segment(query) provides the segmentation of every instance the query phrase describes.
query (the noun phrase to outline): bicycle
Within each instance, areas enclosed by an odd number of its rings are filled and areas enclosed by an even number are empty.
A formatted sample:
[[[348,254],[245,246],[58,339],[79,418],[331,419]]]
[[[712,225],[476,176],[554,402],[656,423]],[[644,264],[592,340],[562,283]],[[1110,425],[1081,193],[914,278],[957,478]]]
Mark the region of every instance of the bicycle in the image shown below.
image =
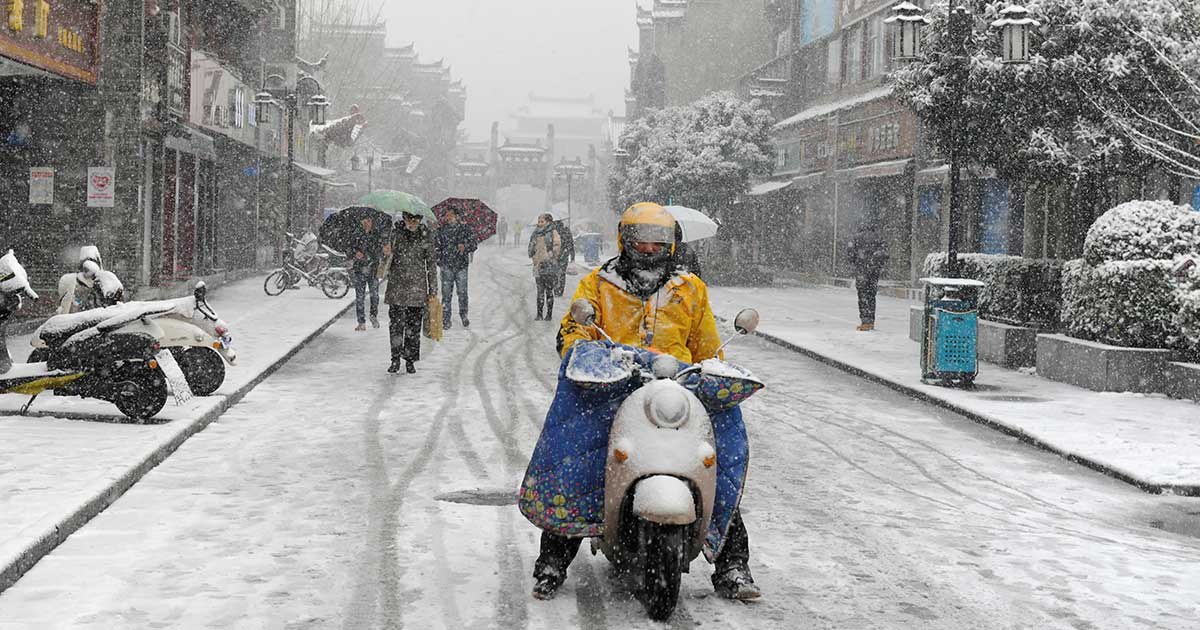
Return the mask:
[[[269,296],[277,296],[290,289],[299,288],[300,281],[306,281],[310,287],[320,288],[325,295],[332,299],[340,299],[348,294],[351,284],[349,272],[345,266],[334,266],[334,260],[344,263],[346,256],[324,245],[319,246],[325,251],[317,251],[316,238],[309,233],[304,239],[298,239],[288,232],[288,237],[294,245],[294,249],[284,250],[284,266],[268,275],[264,283],[264,291]]]

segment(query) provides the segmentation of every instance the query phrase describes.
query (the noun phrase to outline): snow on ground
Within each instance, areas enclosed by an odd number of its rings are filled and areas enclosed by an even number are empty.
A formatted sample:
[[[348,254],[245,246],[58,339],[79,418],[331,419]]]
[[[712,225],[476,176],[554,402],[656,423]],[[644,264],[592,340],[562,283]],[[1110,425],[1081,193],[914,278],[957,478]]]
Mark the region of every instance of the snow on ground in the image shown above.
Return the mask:
[[[539,532],[515,510],[515,491],[551,394],[554,324],[532,321],[532,277],[518,252],[483,248],[473,272],[474,324],[468,332],[456,325],[418,366],[418,375],[388,375],[385,331],[352,332],[353,319],[344,318],[0,596],[0,628],[655,628],[604,559],[582,551],[556,600],[540,603],[528,595]],[[702,560],[684,578],[683,600],[669,627],[776,628],[1189,628],[1200,618],[1200,543],[1196,499],[1151,496],[959,418],[760,341],[746,339],[729,347],[729,355],[769,383],[746,407],[752,447],[750,478],[743,509],[751,538],[752,566],[766,599],[747,605],[714,598]]]
[[[728,315],[743,307],[755,307],[763,314],[760,331],[850,365],[888,381],[902,383],[1034,437],[1065,452],[1100,463],[1151,485],[1200,485],[1200,406],[1192,402],[1136,394],[1098,393],[982,362],[974,390],[948,388],[920,383],[919,344],[908,339],[909,309],[915,302],[880,296],[875,331],[868,333],[854,331],[859,322],[855,291],[828,287],[754,288],[716,288],[710,293],[716,310]]]
[[[209,303],[229,324],[238,353],[237,366],[227,366],[226,381],[214,396],[195,398],[179,407],[171,399],[152,425],[127,424],[113,405],[99,401],[41,395],[32,409],[47,412],[93,415],[99,420],[83,420],[52,417],[21,417],[3,414],[21,406],[28,398],[14,395],[0,396],[0,563],[6,564],[83,504],[106,491],[112,483],[193,422],[221,404],[224,398],[249,383],[347,305],[347,300],[330,300],[315,290],[292,291],[274,299],[263,294],[261,276],[213,290]],[[29,349],[28,335],[10,339],[13,354],[23,358]]]

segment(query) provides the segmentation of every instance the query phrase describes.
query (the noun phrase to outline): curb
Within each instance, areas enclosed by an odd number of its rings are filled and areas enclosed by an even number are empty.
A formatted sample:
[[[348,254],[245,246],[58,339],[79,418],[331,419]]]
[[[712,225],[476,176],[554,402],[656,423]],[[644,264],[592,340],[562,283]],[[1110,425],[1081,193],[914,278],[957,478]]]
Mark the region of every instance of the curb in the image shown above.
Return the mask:
[[[1012,437],[1039,449],[1059,456],[1067,460],[1116,479],[1151,494],[1170,494],[1192,497],[1200,497],[1200,485],[1157,484],[1144,481],[1132,475],[1113,468],[1102,462],[1076,454],[1044,441],[1022,430],[916,387],[888,379],[826,355],[766,333],[755,331],[754,336],[832,367],[965,417],[972,421]]]
[[[229,395],[209,411],[185,426],[119,477],[110,482],[94,496],[20,552],[17,556],[0,569],[0,594],[15,583],[40,560],[115,501],[191,437],[219,418],[228,409],[239,402],[259,384],[277,371],[312,341],[345,315],[355,304],[350,302],[326,322],[307,336],[257,376]]]

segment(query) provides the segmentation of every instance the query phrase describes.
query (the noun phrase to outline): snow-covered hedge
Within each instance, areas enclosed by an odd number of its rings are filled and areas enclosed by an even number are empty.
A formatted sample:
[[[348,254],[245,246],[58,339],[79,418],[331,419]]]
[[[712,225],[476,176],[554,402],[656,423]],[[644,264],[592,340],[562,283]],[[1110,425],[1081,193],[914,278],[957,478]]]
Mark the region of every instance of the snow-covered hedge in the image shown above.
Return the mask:
[[[1063,270],[1063,301],[1062,318],[1068,334],[1075,337],[1123,347],[1184,349],[1188,346],[1176,318],[1181,309],[1180,293],[1171,275],[1172,262],[1168,260],[1109,261],[1096,265],[1089,264],[1082,258],[1065,263]]]
[[[985,319],[1018,325],[1035,325],[1054,327],[1058,324],[1061,299],[1061,260],[1031,259],[1017,256],[967,253],[959,255],[960,267],[959,276],[984,282],[987,286],[980,293],[980,313]],[[945,276],[946,254],[938,252],[927,255],[924,265],[924,273],[928,276]]]
[[[1183,279],[1171,271],[1183,257],[1200,255],[1200,214],[1166,201],[1134,201],[1117,206],[1100,217],[1089,230],[1085,243],[1083,258],[1066,263],[1063,270],[1063,325],[1071,336],[1124,347],[1174,349],[1190,357],[1200,356],[1200,277],[1195,272]]]
[[[1096,265],[1109,261],[1171,260],[1179,256],[1200,252],[1200,215],[1188,206],[1179,206],[1167,201],[1131,201],[1111,209],[1096,220],[1088,231],[1084,246],[1084,258],[1089,264]]]

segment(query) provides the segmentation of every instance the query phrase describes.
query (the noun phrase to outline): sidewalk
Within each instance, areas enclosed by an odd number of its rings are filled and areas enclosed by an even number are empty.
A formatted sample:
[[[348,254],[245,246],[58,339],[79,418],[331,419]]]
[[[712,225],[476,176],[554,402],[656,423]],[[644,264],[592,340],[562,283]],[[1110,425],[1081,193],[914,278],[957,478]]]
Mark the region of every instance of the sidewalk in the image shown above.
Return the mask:
[[[1197,496],[1200,489],[1200,404],[1141,394],[1093,392],[983,362],[973,391],[921,384],[918,344],[908,339],[910,301],[880,295],[875,332],[857,332],[857,304],[854,290],[824,287],[752,288],[713,287],[710,292],[717,315],[731,318],[740,308],[755,307],[762,313],[761,337],[826,363],[951,410],[1081,464],[1131,483],[1149,492],[1169,492]]]
[[[331,300],[315,289],[305,287],[271,299],[262,289],[264,274],[213,289],[208,302],[229,325],[238,357],[236,366],[227,366],[226,382],[214,396],[196,398],[179,407],[171,399],[152,424],[128,424],[111,403],[41,395],[30,410],[39,416],[23,417],[13,415],[27,399],[20,396],[0,396],[0,591],[6,589],[38,560],[112,502],[189,437],[212,422],[352,306],[353,299]],[[19,360],[28,355],[28,335],[9,339],[11,353]]]

